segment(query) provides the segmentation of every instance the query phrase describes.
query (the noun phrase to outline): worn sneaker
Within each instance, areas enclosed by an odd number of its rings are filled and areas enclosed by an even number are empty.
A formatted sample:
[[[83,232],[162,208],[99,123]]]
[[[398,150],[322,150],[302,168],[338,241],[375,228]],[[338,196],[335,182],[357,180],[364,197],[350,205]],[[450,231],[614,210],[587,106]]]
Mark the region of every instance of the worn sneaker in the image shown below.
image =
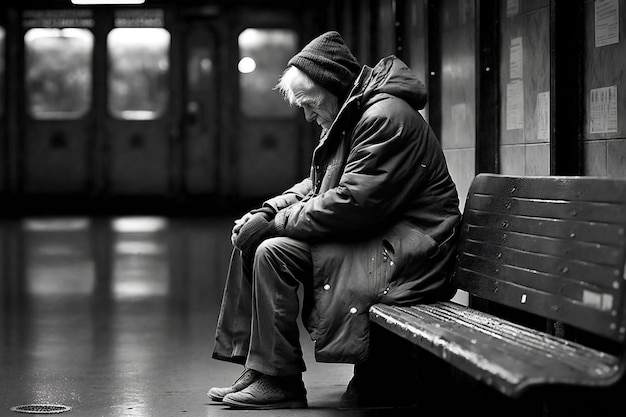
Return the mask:
[[[223,399],[223,403],[235,408],[244,409],[255,409],[259,410],[274,409],[297,408],[307,408],[306,390],[304,384],[300,375],[287,377],[283,377],[263,375],[263,376],[250,385],[246,388],[237,392],[226,395]]]
[[[216,387],[211,388],[207,393],[207,394],[213,401],[220,402],[223,400],[224,396],[228,394],[237,392],[242,390],[260,378],[263,374],[259,372],[252,369],[244,369],[244,370],[231,386],[222,388]]]

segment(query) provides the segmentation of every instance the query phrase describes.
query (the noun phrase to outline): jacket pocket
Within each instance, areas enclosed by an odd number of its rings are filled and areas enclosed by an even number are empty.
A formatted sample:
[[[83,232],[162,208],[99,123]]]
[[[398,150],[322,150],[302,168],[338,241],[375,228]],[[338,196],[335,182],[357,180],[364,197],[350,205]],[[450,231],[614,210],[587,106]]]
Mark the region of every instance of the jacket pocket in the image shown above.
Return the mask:
[[[382,244],[383,256],[388,258],[389,266],[392,267],[389,281],[393,281],[395,278],[409,274],[413,271],[419,269],[422,264],[437,255],[438,251],[438,245],[435,240],[418,229],[406,223],[399,223],[388,231],[383,237]]]

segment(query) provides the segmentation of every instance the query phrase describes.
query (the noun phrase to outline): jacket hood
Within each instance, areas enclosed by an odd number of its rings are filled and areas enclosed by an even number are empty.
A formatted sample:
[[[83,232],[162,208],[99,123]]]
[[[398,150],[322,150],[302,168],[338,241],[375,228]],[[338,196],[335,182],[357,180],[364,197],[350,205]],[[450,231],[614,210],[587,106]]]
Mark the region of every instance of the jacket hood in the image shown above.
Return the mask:
[[[381,60],[371,71],[371,75],[364,81],[362,90],[364,102],[368,100],[378,93],[386,93],[398,97],[405,101],[415,109],[420,110],[425,107],[427,100],[427,93],[426,86],[417,77],[405,63],[395,56],[391,55]]]
[[[380,60],[374,68],[364,65],[357,77],[347,98],[341,107],[331,127],[327,130],[322,130],[320,145],[325,142],[331,131],[336,130],[335,125],[341,125],[355,109],[363,109],[377,100],[377,96],[382,98],[385,93],[402,99],[417,111],[423,109],[427,102],[427,90],[424,84],[403,61],[393,55]]]

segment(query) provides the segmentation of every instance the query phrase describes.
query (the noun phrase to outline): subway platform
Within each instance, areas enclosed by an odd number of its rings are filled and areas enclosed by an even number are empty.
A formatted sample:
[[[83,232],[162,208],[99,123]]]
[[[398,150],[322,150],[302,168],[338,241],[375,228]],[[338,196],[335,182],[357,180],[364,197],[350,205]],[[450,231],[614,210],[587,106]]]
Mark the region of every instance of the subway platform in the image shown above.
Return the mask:
[[[299,410],[246,411],[232,409],[211,401],[205,394],[210,387],[230,384],[241,372],[241,366],[213,360],[211,356],[216,320],[231,249],[229,238],[233,218],[177,218],[143,217],[89,218],[78,217],[5,219],[0,222],[0,370],[0,417],[49,414],[86,417],[207,417],[251,415],[268,416],[416,416],[417,410],[404,408],[344,409],[340,408],[340,397],[352,375],[352,365],[316,363],[313,358],[312,343],[304,330],[300,335],[308,369],[304,377],[308,393],[309,409]]]

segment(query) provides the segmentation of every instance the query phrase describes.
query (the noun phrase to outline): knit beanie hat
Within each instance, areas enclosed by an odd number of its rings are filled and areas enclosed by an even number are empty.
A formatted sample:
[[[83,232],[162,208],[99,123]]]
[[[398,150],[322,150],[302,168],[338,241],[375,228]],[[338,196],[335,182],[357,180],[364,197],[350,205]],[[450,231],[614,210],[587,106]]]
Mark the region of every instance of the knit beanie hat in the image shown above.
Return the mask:
[[[288,65],[293,65],[305,73],[316,83],[338,97],[341,102],[345,99],[355,79],[361,70],[361,66],[343,40],[339,33],[335,31],[329,31],[314,39],[297,54],[289,60]]]

